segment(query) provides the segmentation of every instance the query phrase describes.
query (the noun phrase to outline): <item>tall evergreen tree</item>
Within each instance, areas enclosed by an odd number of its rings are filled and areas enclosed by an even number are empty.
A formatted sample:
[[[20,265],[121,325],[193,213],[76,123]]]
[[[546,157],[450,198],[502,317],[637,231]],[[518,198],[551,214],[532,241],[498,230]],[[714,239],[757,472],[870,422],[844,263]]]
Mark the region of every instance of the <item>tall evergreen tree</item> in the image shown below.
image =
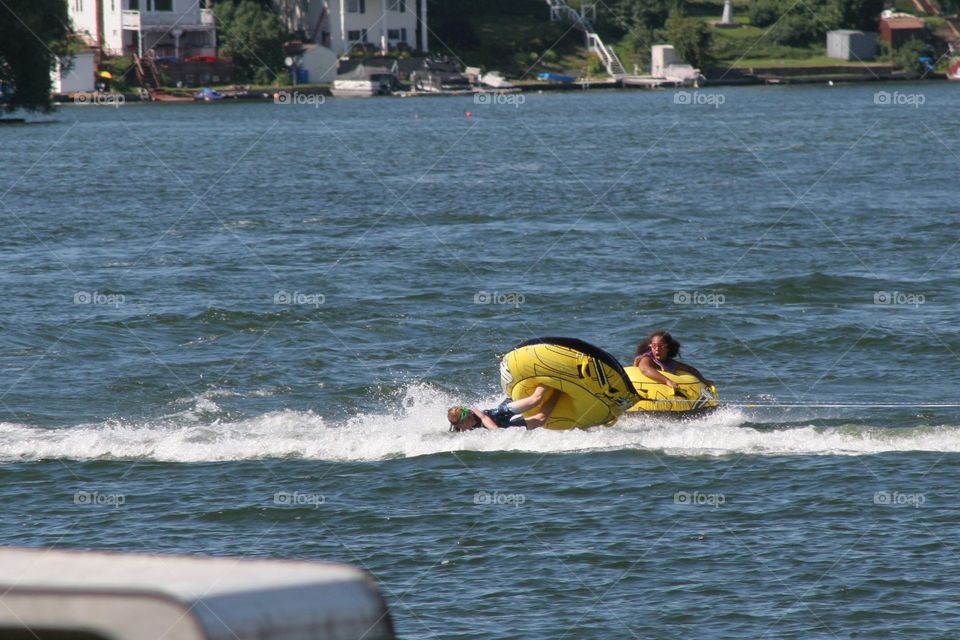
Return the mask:
[[[71,30],[66,0],[4,0],[0,5],[0,82],[4,87],[0,102],[4,108],[10,111],[20,108],[32,111],[48,111],[51,107],[51,72],[58,58],[67,54],[67,37]]]

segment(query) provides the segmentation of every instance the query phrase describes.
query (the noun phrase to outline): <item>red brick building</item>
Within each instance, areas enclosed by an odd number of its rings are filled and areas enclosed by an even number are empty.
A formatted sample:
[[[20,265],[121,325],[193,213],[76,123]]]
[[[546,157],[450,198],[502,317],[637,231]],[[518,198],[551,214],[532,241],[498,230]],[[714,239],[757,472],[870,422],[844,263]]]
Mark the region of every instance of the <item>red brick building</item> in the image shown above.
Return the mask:
[[[880,40],[888,43],[893,47],[898,47],[902,45],[912,38],[923,40],[926,38],[926,28],[923,21],[917,18],[913,18],[898,17],[896,18],[881,18],[879,25]]]

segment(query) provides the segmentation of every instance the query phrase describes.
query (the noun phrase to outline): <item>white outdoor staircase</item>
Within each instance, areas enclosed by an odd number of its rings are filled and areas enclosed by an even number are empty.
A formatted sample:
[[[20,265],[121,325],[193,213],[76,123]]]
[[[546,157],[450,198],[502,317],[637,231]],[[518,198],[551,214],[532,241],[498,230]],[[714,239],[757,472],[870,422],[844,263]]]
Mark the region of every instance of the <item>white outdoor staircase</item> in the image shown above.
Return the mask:
[[[579,12],[567,4],[565,0],[546,0],[550,8],[550,15],[551,21],[560,21],[567,20],[572,22],[584,32],[587,46],[590,50],[597,54],[603,62],[608,74],[615,79],[620,79],[627,76],[625,68],[613,49],[605,45],[599,36],[594,30],[593,23],[596,19],[596,4],[583,4]]]

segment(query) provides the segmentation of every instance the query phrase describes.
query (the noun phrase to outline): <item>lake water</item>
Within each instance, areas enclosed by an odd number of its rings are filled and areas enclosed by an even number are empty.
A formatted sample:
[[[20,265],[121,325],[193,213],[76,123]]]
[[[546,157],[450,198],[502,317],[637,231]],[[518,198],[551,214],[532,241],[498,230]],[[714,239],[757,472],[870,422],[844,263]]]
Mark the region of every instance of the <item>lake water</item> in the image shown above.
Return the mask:
[[[356,563],[377,579],[403,638],[734,638],[957,637],[960,551],[958,363],[960,102],[951,83],[527,94],[484,105],[467,98],[328,100],[322,104],[227,104],[68,106],[39,124],[0,129],[1,299],[0,544],[322,559]],[[628,362],[640,337],[662,327],[683,341],[682,357],[716,380],[727,408],[691,423],[628,415],[611,429],[447,433],[444,409],[463,400],[490,406],[499,400],[498,358],[518,342],[542,335],[577,336]]]

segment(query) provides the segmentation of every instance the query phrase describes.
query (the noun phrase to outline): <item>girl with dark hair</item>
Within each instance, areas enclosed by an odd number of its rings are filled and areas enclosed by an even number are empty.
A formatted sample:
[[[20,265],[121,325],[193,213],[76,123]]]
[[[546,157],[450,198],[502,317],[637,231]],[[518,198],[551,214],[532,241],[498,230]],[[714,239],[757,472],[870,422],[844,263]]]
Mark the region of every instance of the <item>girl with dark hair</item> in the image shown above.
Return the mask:
[[[656,331],[639,343],[633,364],[640,369],[645,376],[669,386],[675,390],[679,389],[677,383],[662,375],[659,371],[666,371],[672,373],[688,373],[694,376],[708,387],[714,387],[714,382],[705,378],[696,368],[676,360],[680,353],[680,342],[673,338],[669,332],[663,331]]]

